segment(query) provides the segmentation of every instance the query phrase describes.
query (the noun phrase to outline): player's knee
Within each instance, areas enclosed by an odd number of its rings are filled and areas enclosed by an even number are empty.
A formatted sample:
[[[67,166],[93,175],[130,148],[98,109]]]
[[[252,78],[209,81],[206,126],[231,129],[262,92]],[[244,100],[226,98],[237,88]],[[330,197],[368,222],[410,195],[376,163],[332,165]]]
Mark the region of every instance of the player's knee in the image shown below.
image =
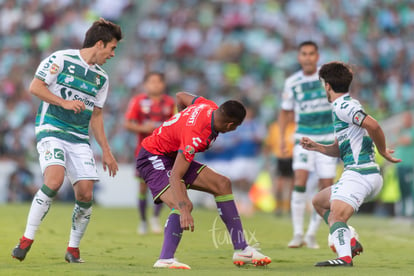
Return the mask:
[[[83,202],[88,202],[92,201],[93,197],[93,193],[88,191],[89,192],[85,192],[81,194],[76,195],[76,200]]]
[[[232,188],[231,181],[228,177],[224,176],[221,175],[221,176],[217,178],[215,185],[215,188],[214,193],[217,195],[222,195],[231,194],[232,192]]]

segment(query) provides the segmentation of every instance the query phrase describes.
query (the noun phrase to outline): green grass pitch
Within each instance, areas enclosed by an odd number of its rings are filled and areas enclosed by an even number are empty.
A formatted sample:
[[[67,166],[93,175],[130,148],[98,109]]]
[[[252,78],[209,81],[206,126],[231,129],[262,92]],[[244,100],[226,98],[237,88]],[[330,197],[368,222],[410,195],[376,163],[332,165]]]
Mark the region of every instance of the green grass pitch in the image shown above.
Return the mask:
[[[193,269],[189,271],[158,270],[151,268],[160,251],[162,235],[137,236],[136,232],[137,220],[137,211],[132,208],[103,208],[95,205],[90,224],[81,244],[81,256],[86,262],[82,264],[68,264],[63,260],[69,234],[73,206],[55,203],[38,231],[35,242],[23,263],[11,258],[11,251],[24,231],[29,205],[0,205],[1,228],[0,233],[0,275],[218,275],[377,275],[414,275],[414,228],[412,224],[391,219],[359,215],[355,216],[350,222],[357,230],[365,250],[363,254],[354,258],[354,268],[315,268],[313,263],[336,257],[327,246],[327,226],[322,224],[317,237],[322,249],[316,250],[304,248],[289,250],[286,246],[291,237],[291,226],[289,217],[276,217],[271,214],[257,213],[251,217],[242,217],[248,240],[252,243],[259,242],[263,252],[272,258],[272,263],[266,268],[255,267],[239,268],[233,265],[231,259],[233,251],[226,234],[225,227],[215,211],[196,209],[193,213],[195,220],[195,233],[185,232],[176,256],[180,260],[190,265]],[[168,214],[165,207],[161,218],[164,220]]]

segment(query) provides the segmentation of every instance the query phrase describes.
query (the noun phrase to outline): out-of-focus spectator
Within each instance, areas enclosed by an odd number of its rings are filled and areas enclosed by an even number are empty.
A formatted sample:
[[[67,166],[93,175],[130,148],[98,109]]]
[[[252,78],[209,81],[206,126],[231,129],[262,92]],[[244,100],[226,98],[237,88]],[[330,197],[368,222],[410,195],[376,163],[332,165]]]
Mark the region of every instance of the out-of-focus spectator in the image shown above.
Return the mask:
[[[397,168],[398,176],[401,198],[401,210],[400,215],[410,217],[414,215],[414,164],[412,161],[414,154],[414,128],[413,115],[411,111],[405,111],[402,116],[402,124],[397,134],[398,139],[396,151],[395,155],[402,159],[401,163],[397,164]]]
[[[30,170],[27,165],[24,155],[16,155],[16,169],[9,175],[7,202],[19,202],[32,201],[33,195],[37,192],[38,188],[35,184],[35,179],[34,174]]]

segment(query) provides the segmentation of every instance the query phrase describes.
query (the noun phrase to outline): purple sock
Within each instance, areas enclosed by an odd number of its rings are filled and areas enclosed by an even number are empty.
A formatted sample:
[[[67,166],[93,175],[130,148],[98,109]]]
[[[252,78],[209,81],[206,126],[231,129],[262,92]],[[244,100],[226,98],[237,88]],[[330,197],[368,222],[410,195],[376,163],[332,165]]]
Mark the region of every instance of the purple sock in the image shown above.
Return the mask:
[[[146,220],[146,205],[147,207],[146,197],[141,195],[139,195],[139,197],[138,208],[141,220],[145,222]]]
[[[215,198],[219,214],[221,218],[225,224],[230,234],[232,240],[233,246],[235,250],[241,250],[246,249],[247,245],[243,231],[241,220],[234,202],[234,195],[224,195],[222,196],[218,196]]]
[[[180,242],[183,230],[180,225],[180,215],[173,210],[172,212],[175,212],[170,214],[167,220],[166,226],[164,230],[164,240],[161,253],[160,255],[160,259],[167,259],[174,258],[174,255],[179,243]]]
[[[154,217],[158,217],[160,214],[161,210],[163,206],[163,204],[155,204],[154,209]]]

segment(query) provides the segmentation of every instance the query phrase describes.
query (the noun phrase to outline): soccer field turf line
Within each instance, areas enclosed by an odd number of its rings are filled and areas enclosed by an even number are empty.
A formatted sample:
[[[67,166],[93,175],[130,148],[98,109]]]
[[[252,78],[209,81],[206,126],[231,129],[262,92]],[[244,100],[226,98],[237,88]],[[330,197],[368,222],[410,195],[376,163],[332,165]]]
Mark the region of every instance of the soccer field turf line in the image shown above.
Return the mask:
[[[71,274],[84,275],[213,275],[313,275],[413,275],[414,271],[413,249],[414,245],[414,228],[411,223],[390,218],[382,218],[360,215],[355,216],[350,222],[357,230],[364,248],[364,253],[354,258],[354,268],[317,268],[312,266],[316,262],[336,258],[327,245],[328,227],[322,224],[317,237],[322,249],[314,250],[306,248],[288,249],[287,244],[291,237],[290,217],[276,217],[271,214],[257,213],[251,217],[242,217],[247,239],[252,244],[259,242],[263,253],[272,258],[272,263],[266,268],[237,268],[232,263],[232,247],[224,225],[214,210],[194,210],[195,233],[184,232],[182,241],[176,255],[179,260],[191,266],[191,271],[156,270],[151,267],[159,255],[163,235],[154,235],[140,236],[135,233],[138,219],[136,210],[132,208],[103,208],[95,205],[90,224],[81,244],[81,256],[87,262],[83,264],[67,264],[63,259],[69,235],[73,205],[59,204],[55,203],[38,231],[35,241],[25,261],[21,262],[11,258],[11,250],[17,243],[24,230],[29,205],[0,205],[0,211],[2,223],[0,239],[0,275],[67,275]],[[168,214],[165,207],[162,214],[163,222]]]

